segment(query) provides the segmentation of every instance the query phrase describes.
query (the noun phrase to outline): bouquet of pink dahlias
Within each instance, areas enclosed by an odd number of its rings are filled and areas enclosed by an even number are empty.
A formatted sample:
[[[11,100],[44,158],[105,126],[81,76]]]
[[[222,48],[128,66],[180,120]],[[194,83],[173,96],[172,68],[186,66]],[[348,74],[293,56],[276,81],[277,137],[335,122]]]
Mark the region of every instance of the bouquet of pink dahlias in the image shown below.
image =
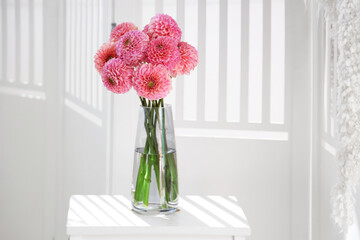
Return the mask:
[[[101,46],[95,56],[95,67],[101,75],[105,87],[113,93],[126,93],[133,87],[139,96],[142,105],[144,109],[144,127],[146,131],[146,142],[141,155],[136,182],[133,192],[133,206],[146,208],[149,204],[149,185],[151,181],[151,169],[153,168],[156,178],[161,203],[160,208],[164,210],[169,203],[177,201],[178,197],[178,191],[176,161],[174,155],[167,155],[168,147],[165,129],[164,98],[171,92],[173,78],[177,76],[190,73],[198,65],[198,51],[188,43],[181,41],[181,30],[173,18],[165,14],[158,14],[151,19],[141,32],[134,24],[126,22],[118,25],[112,30],[109,41]],[[165,168],[169,170],[164,176],[165,180],[161,182],[161,151],[165,157]],[[158,137],[154,129],[160,126],[162,136]],[[161,188],[165,185],[165,195],[163,195]],[[158,146],[161,141],[161,148]]]
[[[179,75],[188,74],[197,66],[198,60],[198,54],[196,48],[185,42],[181,42],[181,30],[175,20],[166,14],[158,14],[152,18],[149,24],[141,31],[133,24],[128,22],[122,23],[116,26],[111,33],[109,42],[103,44],[95,55],[95,67],[101,75],[103,83],[107,89],[115,93],[125,93],[132,88],[128,86],[133,86],[140,98],[142,103],[146,101],[147,105],[153,104],[152,99],[157,106],[163,105],[163,98],[167,96],[172,88],[172,78]]]

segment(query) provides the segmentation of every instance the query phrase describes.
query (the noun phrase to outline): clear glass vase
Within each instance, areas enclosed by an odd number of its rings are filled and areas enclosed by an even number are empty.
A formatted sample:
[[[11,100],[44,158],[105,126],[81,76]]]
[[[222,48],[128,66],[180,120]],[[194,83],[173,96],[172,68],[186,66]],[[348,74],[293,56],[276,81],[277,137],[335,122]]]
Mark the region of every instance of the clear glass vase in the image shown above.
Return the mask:
[[[163,212],[164,213],[172,213],[177,209],[178,201],[178,179],[176,155],[175,138],[171,104],[163,107],[140,107],[137,130],[133,170],[132,193],[132,201],[133,209],[138,212],[147,214]]]

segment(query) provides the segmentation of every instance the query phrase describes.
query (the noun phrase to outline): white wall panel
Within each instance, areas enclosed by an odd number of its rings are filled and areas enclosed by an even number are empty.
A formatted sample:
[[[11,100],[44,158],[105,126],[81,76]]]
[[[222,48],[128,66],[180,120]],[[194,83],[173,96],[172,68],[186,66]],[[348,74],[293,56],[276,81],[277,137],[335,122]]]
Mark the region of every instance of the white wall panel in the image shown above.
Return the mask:
[[[45,126],[45,105],[44,101],[32,100],[15,96],[0,94],[0,110],[1,114],[0,125],[0,188],[1,196],[0,213],[0,239],[13,240],[23,239],[34,240],[42,239],[43,230],[44,198],[44,179],[45,173],[44,169],[45,163],[44,151],[45,133],[44,124]]]
[[[98,13],[98,30],[97,34],[98,38],[98,45],[96,49],[97,49],[108,39],[105,39],[104,35],[106,35],[105,32],[104,25],[107,23],[110,27],[109,22],[111,21],[104,21],[106,17],[112,17],[107,15],[107,13],[103,6],[105,3],[109,2],[109,0],[101,1],[102,0],[97,0],[97,5],[95,9],[97,9]],[[98,79],[97,83],[98,95],[97,93],[98,107],[99,111],[102,112],[103,108],[103,95],[104,89],[103,84],[101,80],[99,81]],[[106,32],[109,37],[110,33]],[[95,71],[94,67],[92,71]],[[92,50],[95,52],[95,49]]]
[[[65,22],[66,20],[65,49],[65,57],[67,60],[65,66],[66,77],[65,82],[65,95],[68,102],[72,102],[66,106],[79,106],[85,110],[81,113],[88,112],[84,115],[102,119],[104,115],[102,111],[103,98],[102,95],[104,88],[100,75],[94,67],[94,57],[97,51],[100,47],[107,39],[104,40],[103,30],[104,18],[109,15],[102,13],[104,11],[103,2],[98,0],[85,1],[81,0],[71,1],[67,0],[66,3]],[[73,110],[79,108],[72,108]]]
[[[271,79],[270,90],[270,122],[277,124],[283,124],[285,120],[285,53],[285,0],[272,0],[271,3],[271,64],[270,74]]]
[[[4,20],[3,19],[6,11],[4,7],[2,1],[0,4],[0,14],[1,12],[0,21],[0,32],[4,32],[5,31],[3,25]],[[3,67],[4,57],[1,57],[0,60],[0,82],[3,81],[4,78],[3,73]],[[4,34],[3,33],[0,37],[0,56],[4,56],[3,43]]]
[[[8,82],[15,82],[16,75],[15,70],[16,72],[16,54],[17,50],[16,45],[16,18],[15,11],[16,13],[15,4],[15,0],[7,0],[7,6],[6,4],[7,12],[6,24],[7,35],[6,33],[7,39],[7,53],[6,61],[7,71],[6,70],[7,75],[6,78]]]
[[[182,121],[184,117],[184,76],[178,76],[175,83],[176,87],[175,86],[176,91],[175,96],[175,115],[174,119],[179,119],[177,120]],[[176,8],[177,8],[177,14],[176,12],[177,19],[176,19],[178,24],[181,29],[184,29],[185,23],[185,18],[184,20],[185,14],[185,1],[183,0],[178,0]],[[203,9],[204,12],[207,9]]]
[[[34,19],[33,31],[34,41],[34,52],[33,50],[34,56],[34,84],[38,86],[42,86],[43,84],[43,70],[44,72],[43,65],[44,52],[43,50],[44,42],[43,44],[44,35],[43,37],[44,32],[43,25],[43,0],[35,0],[33,1],[34,11],[34,15],[33,13]]]
[[[62,152],[63,156],[62,167],[63,192],[59,196],[61,213],[58,219],[57,227],[60,239],[66,239],[66,234],[63,227],[66,222],[66,210],[68,206],[70,196],[74,194],[102,194],[109,193],[110,184],[108,180],[110,176],[109,149],[109,125],[108,116],[111,105],[108,100],[108,95],[102,96],[105,90],[100,75],[94,67],[94,57],[100,46],[108,40],[111,26],[110,1],[94,0],[65,0],[64,22],[65,26],[64,31],[64,83],[63,113]]]
[[[29,19],[30,21],[29,12],[29,1],[27,0],[21,0],[20,3],[20,47],[19,45],[20,53],[20,57],[21,61],[20,62],[21,69],[20,74],[20,81],[25,84],[29,83],[29,79],[30,71],[29,72],[30,64],[30,55],[29,57],[30,45],[29,39],[30,37],[30,30]]]
[[[156,10],[155,9],[156,4],[154,3],[157,1],[153,0],[141,0],[143,1],[142,6],[142,26],[138,26],[142,28],[149,23],[151,18],[155,15]]]
[[[75,65],[74,63],[75,77],[74,79],[75,83],[75,97],[80,100],[81,82],[81,73],[82,75],[81,69],[82,59],[83,61],[81,54],[81,46],[83,42],[81,40],[81,19],[82,15],[81,13],[82,5],[80,1],[81,0],[75,0],[75,16],[76,16],[74,24],[76,26],[75,29],[75,42],[76,40],[75,49]]]
[[[227,72],[226,105],[226,117],[227,121],[232,122],[240,122],[240,96],[241,74],[241,8],[241,1],[233,0],[229,0],[228,4],[227,19],[228,24],[227,25]]]
[[[164,4],[163,9],[164,13],[168,14],[169,15],[176,20],[177,20],[177,0],[164,0],[163,3]],[[172,89],[171,94],[170,94],[165,98],[165,102],[172,105],[172,108],[173,112],[176,112],[176,78],[172,80]],[[191,4],[197,4],[196,1],[191,1]],[[192,20],[195,20],[193,17]]]
[[[219,87],[219,43],[220,35],[219,37],[220,23],[220,15],[219,17],[220,9],[219,11],[220,5],[219,0],[211,0],[206,2],[206,47],[205,52],[199,54],[205,54],[206,58],[205,66],[206,70],[205,81],[205,121],[218,121],[219,93],[218,91]]]
[[[179,81],[184,81],[184,93],[186,93],[184,100],[184,110],[183,108],[184,116],[184,120],[196,120],[197,116],[197,69],[193,70],[195,71],[191,71],[190,75],[184,75],[183,79],[179,79]],[[182,29],[183,33],[182,40],[188,43],[198,49],[198,5],[197,1],[185,0],[185,6],[184,29]]]
[[[93,76],[94,64],[93,62],[94,54],[92,50],[93,41],[92,36],[92,29],[93,27],[91,23],[93,18],[92,11],[92,1],[86,1],[86,23],[87,23],[85,27],[86,29],[86,37],[85,35],[86,41],[86,70],[85,68],[86,74],[86,79],[85,77],[86,85],[86,101],[88,105],[91,105],[93,96],[92,97],[93,91],[92,93]]]
[[[262,83],[263,61],[263,41],[262,43],[263,35],[263,0],[250,0],[249,3],[249,82],[248,121],[251,123],[262,123]]]
[[[80,75],[80,86],[81,84],[80,97],[82,102],[86,102],[86,98],[87,82],[88,81],[87,76],[86,65],[88,57],[86,54],[86,47],[88,41],[86,37],[86,33],[87,25],[90,24],[86,22],[86,16],[87,12],[86,10],[87,2],[86,0],[82,0],[80,1],[81,7],[79,13],[81,17],[80,24],[80,32],[79,30],[80,35],[80,39],[81,43],[80,48],[80,54],[81,58],[79,71],[81,72]]]
[[[96,7],[98,4],[98,0],[93,0],[91,8],[92,8],[92,19],[91,23],[92,29],[92,53],[94,56],[94,52],[93,49],[95,49],[99,47],[99,38],[98,34],[99,28],[98,14],[97,7]],[[92,106],[96,108],[97,108],[98,104],[98,92],[97,88],[99,79],[97,71],[92,70]]]
[[[68,53],[70,56],[70,63],[66,64],[68,65],[66,69],[66,71],[70,71],[70,81],[69,79],[70,85],[70,91],[69,91],[71,95],[75,96],[76,66],[76,54],[76,23],[76,12],[77,10],[76,5],[76,1],[67,1],[65,5],[69,6],[70,16],[69,15],[70,23],[70,28],[66,28],[66,34],[70,35],[71,36],[69,45],[66,46],[66,49],[69,49]]]

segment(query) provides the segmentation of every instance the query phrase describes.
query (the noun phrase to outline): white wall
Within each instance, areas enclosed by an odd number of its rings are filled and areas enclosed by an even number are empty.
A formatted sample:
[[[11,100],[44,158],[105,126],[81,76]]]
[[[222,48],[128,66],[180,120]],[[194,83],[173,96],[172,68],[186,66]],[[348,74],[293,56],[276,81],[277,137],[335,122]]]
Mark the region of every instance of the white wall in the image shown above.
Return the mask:
[[[58,33],[57,29],[58,19],[58,2],[54,0],[48,1],[15,1],[1,1],[0,7],[1,12],[0,77],[0,176],[0,239],[50,239],[54,234],[56,187],[57,140],[58,82],[57,64],[58,60]]]
[[[45,131],[44,127],[45,123],[45,105],[44,101],[34,100],[30,100],[13,96],[0,95],[0,110],[1,114],[0,121],[0,224],[0,239],[12,240],[25,239],[41,239],[43,234],[44,194],[45,170],[45,156],[43,147],[45,142]]]

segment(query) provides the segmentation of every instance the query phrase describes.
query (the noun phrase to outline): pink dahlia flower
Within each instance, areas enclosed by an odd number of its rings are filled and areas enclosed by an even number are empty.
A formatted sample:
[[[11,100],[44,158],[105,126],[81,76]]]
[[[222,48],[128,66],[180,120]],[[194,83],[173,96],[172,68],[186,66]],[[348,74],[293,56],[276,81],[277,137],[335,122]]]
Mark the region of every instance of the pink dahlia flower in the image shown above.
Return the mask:
[[[124,22],[116,26],[112,31],[110,35],[110,41],[115,42],[117,42],[121,36],[122,36],[126,33],[132,30],[138,30],[138,27],[136,26],[132,23],[128,22]]]
[[[121,37],[120,38],[116,46],[116,50],[119,57],[119,58],[123,60],[127,65],[135,67],[143,61],[145,60],[146,54],[145,52],[147,48],[149,41],[149,40],[148,36],[144,33],[140,31],[136,30],[133,30],[126,33]]]
[[[158,14],[152,18],[151,19],[149,24],[144,28],[144,32],[148,34],[151,40],[155,39],[159,37],[164,36],[170,37],[174,39],[178,42],[180,42],[182,32],[177,23],[171,16],[164,14]]]
[[[115,58],[117,57],[116,48],[116,44],[111,42],[107,42],[109,43],[104,43],[97,52],[94,58],[95,67],[100,74],[101,74],[103,68],[106,62],[113,58]]]
[[[150,41],[147,51],[147,61],[154,64],[161,64],[165,66],[169,69],[173,69],[175,66],[180,60],[180,54],[177,46],[177,42],[172,38],[168,37],[158,37],[157,39]]]
[[[133,84],[134,88],[139,96],[144,97],[150,100],[157,100],[166,97],[172,88],[171,81],[167,68],[161,65],[154,65],[150,63],[148,64],[143,64],[137,68],[134,74],[133,80]]]
[[[175,67],[171,72],[171,77],[175,77],[178,75],[189,74],[191,70],[194,70],[198,63],[198,53],[196,49],[196,48],[185,42],[180,42],[178,45],[178,49],[180,53],[180,60]]]
[[[148,24],[144,27],[143,32],[146,33],[148,35],[150,40],[152,39],[153,33],[150,33],[149,28],[149,24]]]
[[[104,84],[107,89],[114,93],[125,93],[129,91],[131,89],[132,85],[132,81],[133,69],[125,64],[123,61],[117,58],[116,58],[109,60],[105,65],[102,72],[102,80]]]

